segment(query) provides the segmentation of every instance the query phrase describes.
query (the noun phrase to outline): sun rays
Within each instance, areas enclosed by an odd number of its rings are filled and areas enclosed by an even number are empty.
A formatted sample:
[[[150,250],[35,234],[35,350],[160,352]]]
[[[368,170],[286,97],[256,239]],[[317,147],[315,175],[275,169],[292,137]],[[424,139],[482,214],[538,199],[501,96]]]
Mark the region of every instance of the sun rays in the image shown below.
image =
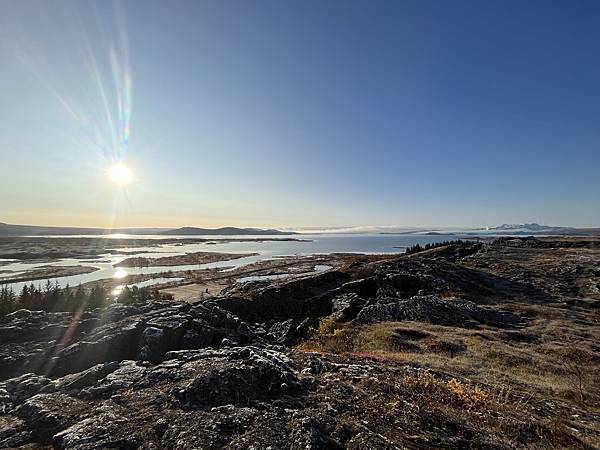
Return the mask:
[[[125,165],[119,164],[111,167],[108,171],[109,177],[113,183],[119,186],[123,186],[131,182],[133,178],[132,172]]]

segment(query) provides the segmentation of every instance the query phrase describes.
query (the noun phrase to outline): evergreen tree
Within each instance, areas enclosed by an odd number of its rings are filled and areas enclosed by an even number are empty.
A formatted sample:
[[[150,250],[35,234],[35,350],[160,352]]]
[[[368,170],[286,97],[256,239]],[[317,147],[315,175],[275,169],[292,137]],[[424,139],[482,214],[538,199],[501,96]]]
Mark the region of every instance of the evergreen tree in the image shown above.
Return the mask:
[[[92,289],[87,299],[87,308],[93,309],[101,307],[105,304],[107,296],[105,289],[100,285],[96,284]]]
[[[3,286],[0,290],[0,316],[13,312],[16,308],[17,298],[12,288],[7,286]]]
[[[125,304],[129,304],[134,303],[135,299],[131,290],[128,286],[124,286],[120,293],[119,294],[116,300],[117,302]]]

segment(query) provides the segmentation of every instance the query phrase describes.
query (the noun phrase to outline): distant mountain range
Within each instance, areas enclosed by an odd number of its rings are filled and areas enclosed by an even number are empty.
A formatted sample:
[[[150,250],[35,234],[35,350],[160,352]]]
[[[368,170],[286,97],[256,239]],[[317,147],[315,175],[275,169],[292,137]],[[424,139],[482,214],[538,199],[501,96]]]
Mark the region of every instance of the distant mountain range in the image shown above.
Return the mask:
[[[298,234],[293,232],[286,232],[273,229],[244,228],[228,227],[213,229],[190,227],[185,227],[173,229],[161,228],[123,228],[115,229],[93,228],[67,227],[23,225],[0,223],[0,236],[57,236],[80,235],[98,235],[121,234],[144,235],[158,234],[167,236],[170,235],[176,236],[185,235],[287,235]]]
[[[191,227],[182,227],[180,228],[162,231],[156,234],[167,235],[289,235],[298,234],[298,233],[287,231],[282,231],[274,229],[242,228],[230,227],[225,227],[214,229]]]
[[[524,223],[522,224],[504,224],[494,227],[489,227],[484,231],[488,233],[492,233],[518,235],[545,235],[595,235],[600,234],[600,228],[584,228],[566,227],[542,225],[535,223]]]
[[[556,227],[552,226],[540,225],[536,223],[525,223],[523,224],[504,224],[494,227],[488,229],[491,230],[516,230],[539,231],[560,229],[564,229],[566,227]]]
[[[57,236],[80,235],[99,235],[120,234],[143,235],[184,236],[201,235],[210,236],[225,235],[223,236],[241,235],[270,236],[302,234],[297,232],[272,229],[225,227],[215,229],[192,227],[184,227],[172,229],[164,228],[122,228],[114,229],[46,226],[23,225],[0,223],[0,236]],[[450,236],[505,235],[525,236],[534,235],[559,235],[563,236],[572,235],[585,236],[600,235],[600,228],[585,228],[563,227],[542,225],[535,223],[525,223],[523,224],[503,224],[498,226],[478,229],[406,229],[387,227],[361,227],[355,232],[380,234],[415,235],[445,235]],[[346,228],[337,230],[328,230],[328,233],[349,233],[353,230]],[[320,230],[312,232],[319,234],[327,232]]]
[[[435,236],[439,235],[448,236],[480,236],[491,235],[496,236],[501,235],[512,236],[550,235],[559,236],[566,236],[570,235],[577,236],[591,236],[600,235],[600,228],[583,228],[552,226],[542,225],[535,223],[525,223],[521,224],[503,224],[495,227],[455,229],[425,229],[406,231],[386,231],[379,234],[414,235],[430,235]]]

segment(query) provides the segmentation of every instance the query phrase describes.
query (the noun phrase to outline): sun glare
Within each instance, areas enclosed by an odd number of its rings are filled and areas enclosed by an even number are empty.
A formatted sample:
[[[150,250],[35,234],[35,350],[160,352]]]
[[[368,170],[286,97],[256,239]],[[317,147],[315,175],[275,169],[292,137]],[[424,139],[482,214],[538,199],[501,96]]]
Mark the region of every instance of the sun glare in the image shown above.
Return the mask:
[[[109,169],[108,173],[111,180],[116,184],[120,186],[124,185],[130,182],[132,178],[131,171],[126,167],[122,165],[115,165]]]

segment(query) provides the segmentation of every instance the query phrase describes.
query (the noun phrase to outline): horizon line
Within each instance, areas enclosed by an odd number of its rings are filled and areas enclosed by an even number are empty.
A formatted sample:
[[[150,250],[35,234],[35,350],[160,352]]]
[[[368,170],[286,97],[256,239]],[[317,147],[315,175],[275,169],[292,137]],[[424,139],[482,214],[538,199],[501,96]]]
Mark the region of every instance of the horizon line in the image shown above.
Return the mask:
[[[499,227],[506,225],[512,226],[521,225],[537,225],[542,227],[553,228],[592,229],[600,228],[599,226],[547,225],[535,222],[504,222],[500,224],[491,226],[487,225],[476,226],[454,225],[434,226],[422,225],[418,226],[396,225],[364,225],[342,226],[238,226],[231,225],[215,226],[180,225],[182,226],[130,226],[118,227],[71,225],[26,224],[16,223],[0,222],[0,225],[11,226],[48,228],[71,228],[78,229],[111,230],[131,230],[142,229],[171,230],[185,228],[199,228],[209,230],[216,230],[224,228],[267,230],[271,229],[279,231],[311,231],[315,233],[333,233],[356,232],[362,230],[366,232],[371,231],[399,230],[408,231],[466,230],[484,230]]]

